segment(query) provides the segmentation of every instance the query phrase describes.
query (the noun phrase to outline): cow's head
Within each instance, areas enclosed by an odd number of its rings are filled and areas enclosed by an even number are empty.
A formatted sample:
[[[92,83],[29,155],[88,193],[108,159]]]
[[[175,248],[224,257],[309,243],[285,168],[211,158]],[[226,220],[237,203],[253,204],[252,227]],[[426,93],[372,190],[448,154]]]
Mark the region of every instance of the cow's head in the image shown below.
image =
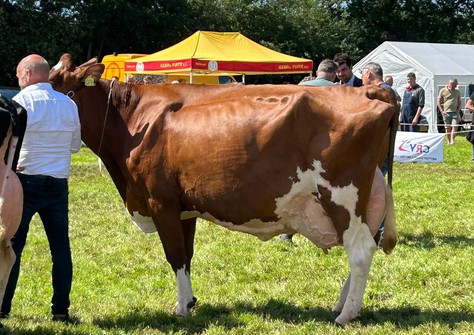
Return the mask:
[[[97,58],[93,58],[87,62],[79,66],[76,66],[72,56],[66,53],[61,57],[59,61],[50,71],[49,80],[54,89],[65,94],[71,92],[75,93],[83,87],[95,85],[95,84],[100,78],[105,68],[103,64],[98,63]]]

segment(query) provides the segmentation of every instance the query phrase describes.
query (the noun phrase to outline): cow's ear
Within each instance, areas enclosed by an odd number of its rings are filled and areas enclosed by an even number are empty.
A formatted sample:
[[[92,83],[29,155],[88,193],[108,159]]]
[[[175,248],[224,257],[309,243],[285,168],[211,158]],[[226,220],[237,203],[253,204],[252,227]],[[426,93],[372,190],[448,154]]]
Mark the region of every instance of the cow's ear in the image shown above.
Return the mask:
[[[86,69],[81,79],[85,82],[86,86],[94,86],[99,80],[101,76],[105,69],[105,65],[100,63],[91,66]]]
[[[83,64],[78,67],[83,68],[85,68],[93,65],[98,63],[98,59],[97,57],[93,57],[93,58]]]

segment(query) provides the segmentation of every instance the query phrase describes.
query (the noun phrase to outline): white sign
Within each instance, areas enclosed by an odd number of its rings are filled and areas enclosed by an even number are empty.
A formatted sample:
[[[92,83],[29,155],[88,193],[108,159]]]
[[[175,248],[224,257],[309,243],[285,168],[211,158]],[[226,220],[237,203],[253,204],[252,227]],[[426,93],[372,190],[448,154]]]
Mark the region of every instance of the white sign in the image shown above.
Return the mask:
[[[144,64],[141,62],[137,62],[136,67],[136,71],[138,72],[142,72],[144,69]]]
[[[444,153],[443,152],[444,134],[432,133],[406,132],[398,131],[396,135],[394,155],[394,161],[399,162],[410,162],[433,163],[438,163],[443,162]]]
[[[208,69],[211,71],[216,71],[218,69],[218,65],[217,61],[213,60],[209,61],[208,65]]]

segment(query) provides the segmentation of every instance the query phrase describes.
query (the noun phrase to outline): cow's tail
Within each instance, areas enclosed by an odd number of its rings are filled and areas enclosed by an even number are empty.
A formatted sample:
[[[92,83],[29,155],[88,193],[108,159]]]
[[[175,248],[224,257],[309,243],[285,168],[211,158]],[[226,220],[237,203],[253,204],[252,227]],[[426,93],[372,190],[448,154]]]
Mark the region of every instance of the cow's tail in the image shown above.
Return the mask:
[[[387,212],[385,218],[383,234],[382,246],[383,250],[386,254],[390,254],[395,247],[397,240],[395,217],[394,204],[392,191],[391,187],[387,185],[385,188],[386,190],[386,194]]]
[[[5,234],[6,235],[7,230],[3,224],[2,220],[0,218],[0,244],[3,244]]]
[[[388,157],[387,178],[388,184],[390,188],[392,187],[393,173],[394,152],[396,135],[398,129],[399,121],[399,107],[395,109],[397,111],[393,116],[389,124],[389,138]]]
[[[4,195],[5,195],[5,187],[7,180],[9,169],[4,166],[0,168],[0,243],[3,241],[6,230],[3,221],[3,213],[5,213]],[[3,164],[3,161],[0,161],[0,164]]]

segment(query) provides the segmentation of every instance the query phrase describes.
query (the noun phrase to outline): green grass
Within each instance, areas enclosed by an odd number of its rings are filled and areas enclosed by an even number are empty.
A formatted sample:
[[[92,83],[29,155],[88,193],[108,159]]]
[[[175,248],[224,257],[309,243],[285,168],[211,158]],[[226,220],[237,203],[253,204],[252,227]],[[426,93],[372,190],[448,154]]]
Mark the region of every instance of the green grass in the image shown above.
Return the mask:
[[[198,303],[191,318],[177,318],[172,314],[176,299],[176,286],[174,275],[165,259],[159,238],[154,234],[145,235],[132,225],[107,173],[99,171],[96,157],[86,148],[74,156],[70,189],[70,224],[74,266],[71,314],[76,320],[75,324],[65,325],[51,322],[49,312],[51,294],[49,250],[41,223],[37,217],[33,220],[24,254],[21,274],[10,318],[5,320],[2,334],[266,334],[474,334],[474,224],[472,219],[473,179],[474,166],[471,162],[471,146],[462,138],[458,138],[456,146],[445,147],[445,164],[395,164],[394,192],[399,239],[399,243],[391,256],[376,252],[365,295],[361,316],[343,329],[334,326],[332,308],[337,300],[342,284],[348,273],[347,258],[343,247],[333,248],[327,256],[300,236],[295,236],[295,244],[278,243],[276,239],[263,243],[253,236],[229,231],[205,221],[199,221],[193,265],[193,287]]]

